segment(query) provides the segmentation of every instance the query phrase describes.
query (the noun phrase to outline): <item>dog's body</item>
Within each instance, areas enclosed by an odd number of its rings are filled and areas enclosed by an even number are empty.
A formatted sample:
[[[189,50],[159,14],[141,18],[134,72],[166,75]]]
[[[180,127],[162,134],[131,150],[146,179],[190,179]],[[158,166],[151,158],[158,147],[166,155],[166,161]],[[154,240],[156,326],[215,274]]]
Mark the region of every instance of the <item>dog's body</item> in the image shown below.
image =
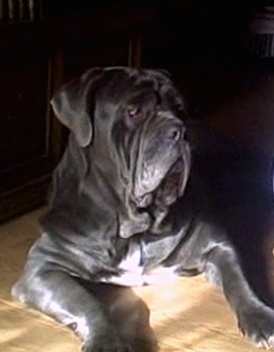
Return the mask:
[[[122,68],[91,69],[79,79],[69,83],[53,98],[53,108],[58,118],[72,131],[65,154],[54,174],[52,196],[48,213],[41,220],[41,236],[30,251],[23,276],[13,288],[13,295],[20,300],[46,313],[64,324],[71,326],[84,341],[83,352],[126,351],[126,347],[111,321],[107,310],[79,280],[94,283],[100,282],[131,286],[168,282],[175,277],[203,273],[222,288],[224,294],[237,316],[241,330],[256,343],[265,347],[274,347],[274,313],[254,296],[243,275],[234,248],[224,234],[210,219],[202,200],[203,196],[190,169],[191,159],[191,148],[185,137],[185,110],[182,98],[167,75],[159,71]]]

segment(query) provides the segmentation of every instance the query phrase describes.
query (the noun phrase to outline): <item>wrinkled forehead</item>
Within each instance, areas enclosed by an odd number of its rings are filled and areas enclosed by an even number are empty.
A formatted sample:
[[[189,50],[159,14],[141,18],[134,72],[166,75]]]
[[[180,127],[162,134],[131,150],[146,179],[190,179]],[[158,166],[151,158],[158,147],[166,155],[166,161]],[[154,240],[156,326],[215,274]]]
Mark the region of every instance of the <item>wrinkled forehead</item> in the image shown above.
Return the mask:
[[[106,100],[118,103],[121,99],[126,100],[130,99],[132,96],[141,95],[148,93],[154,93],[160,95],[158,96],[174,97],[182,99],[170,78],[163,72],[155,70],[128,68],[121,68],[111,68],[107,69],[104,75],[103,83],[100,95],[102,97]]]

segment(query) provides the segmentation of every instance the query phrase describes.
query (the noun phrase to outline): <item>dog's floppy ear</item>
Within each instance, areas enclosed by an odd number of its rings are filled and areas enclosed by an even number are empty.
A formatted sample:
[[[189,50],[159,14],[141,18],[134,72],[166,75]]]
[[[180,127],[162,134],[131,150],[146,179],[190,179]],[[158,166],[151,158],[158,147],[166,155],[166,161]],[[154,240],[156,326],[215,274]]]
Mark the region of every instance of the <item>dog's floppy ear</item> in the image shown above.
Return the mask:
[[[95,90],[98,82],[102,76],[104,70],[100,68],[93,68],[86,72],[81,77],[66,84],[52,97],[51,104],[55,114],[60,121],[71,130],[80,146],[85,147],[89,145],[92,139],[93,129],[90,113],[90,107],[92,106],[91,97]]]

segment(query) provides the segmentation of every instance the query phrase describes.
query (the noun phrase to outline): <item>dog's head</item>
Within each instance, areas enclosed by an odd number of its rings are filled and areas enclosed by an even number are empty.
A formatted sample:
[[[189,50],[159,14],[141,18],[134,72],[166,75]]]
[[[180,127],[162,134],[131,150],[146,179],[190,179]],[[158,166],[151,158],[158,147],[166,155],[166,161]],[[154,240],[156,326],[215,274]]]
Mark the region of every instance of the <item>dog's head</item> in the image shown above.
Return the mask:
[[[124,187],[128,198],[127,204],[133,204],[140,209],[148,208],[156,204],[164,206],[168,206],[183,194],[188,178],[190,166],[190,147],[185,138],[185,123],[186,113],[183,99],[166,72],[157,70],[151,70],[117,67],[95,68],[88,71],[81,77],[65,85],[52,99],[52,105],[55,113],[61,122],[69,128],[76,141],[81,148],[89,149],[90,162],[104,165],[103,170],[114,170],[110,182],[117,185],[117,176],[120,180],[119,192]]]

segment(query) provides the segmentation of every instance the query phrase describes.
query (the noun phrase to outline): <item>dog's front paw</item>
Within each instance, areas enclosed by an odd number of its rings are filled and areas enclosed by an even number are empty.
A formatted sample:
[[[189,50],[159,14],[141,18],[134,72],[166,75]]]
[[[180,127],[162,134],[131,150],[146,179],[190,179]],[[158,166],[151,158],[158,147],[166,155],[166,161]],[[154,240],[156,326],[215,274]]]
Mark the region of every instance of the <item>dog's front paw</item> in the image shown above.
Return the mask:
[[[243,334],[251,339],[258,347],[263,348],[270,349],[274,349],[274,311],[266,306],[263,305],[257,306],[258,305],[244,309],[239,312],[238,317],[238,323],[239,327]]]

